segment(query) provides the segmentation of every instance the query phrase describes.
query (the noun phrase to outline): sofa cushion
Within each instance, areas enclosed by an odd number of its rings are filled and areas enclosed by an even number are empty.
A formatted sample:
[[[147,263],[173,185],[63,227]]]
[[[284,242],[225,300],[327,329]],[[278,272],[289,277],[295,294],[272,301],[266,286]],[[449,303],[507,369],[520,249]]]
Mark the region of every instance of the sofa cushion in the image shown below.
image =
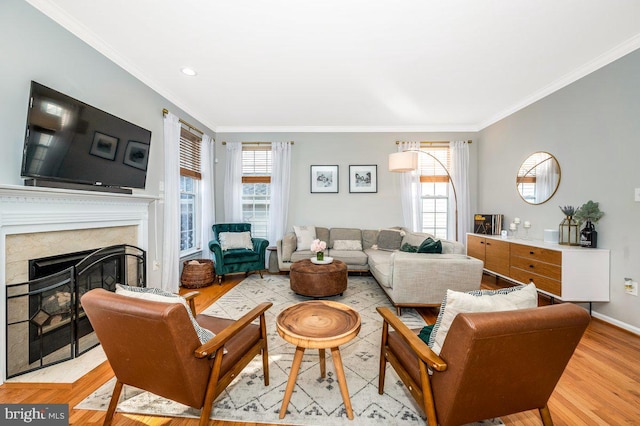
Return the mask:
[[[424,240],[417,250],[418,253],[433,253],[442,254],[442,244],[440,240],[435,240],[430,237]]]
[[[233,249],[244,249],[253,250],[253,245],[250,232],[219,232],[218,237],[222,251]]]
[[[292,253],[296,251],[297,243],[297,238],[295,234],[290,232],[284,235],[282,241],[282,260],[288,263],[291,259]]]
[[[195,319],[186,301],[182,296],[167,292],[157,288],[135,287],[120,284],[116,284],[116,289],[115,293],[123,296],[140,299],[148,300],[165,303],[181,303],[185,308],[201,343],[204,344],[204,343],[216,336],[213,332],[200,326]]]
[[[464,244],[457,241],[445,240],[440,240],[442,244],[442,254],[465,254],[466,250]]]
[[[316,239],[316,230],[315,226],[294,226],[294,231],[297,239],[296,244],[296,250],[309,250],[312,241]]]
[[[255,262],[260,259],[260,254],[252,250],[244,249],[231,249],[223,252],[224,263],[227,264]]]
[[[378,233],[377,248],[380,250],[392,251],[400,249],[402,245],[403,239],[405,232],[400,230],[390,229],[383,229]]]
[[[393,257],[396,252],[378,250],[371,248],[364,251],[368,257],[368,264],[371,272],[382,287],[391,288],[391,275],[393,271]]]
[[[365,250],[377,244],[377,242],[379,231],[377,230],[362,230],[362,236],[363,250]]]
[[[368,262],[368,258],[366,254],[362,251],[352,250],[343,250],[329,249],[329,255],[335,259],[342,261],[348,265],[361,265],[365,266]]]
[[[331,228],[329,232],[329,243],[328,241],[329,248],[334,248],[335,240],[353,240],[362,241],[362,230],[355,228]]]
[[[538,298],[536,286],[532,282],[531,284],[496,290],[478,290],[467,292],[460,292],[448,290],[440,308],[440,312],[428,342],[434,353],[439,354],[453,320],[458,313],[506,311],[519,309],[534,308],[538,306]]]
[[[343,250],[347,251],[354,250],[362,251],[362,242],[359,240],[335,240],[333,245],[333,249],[338,250]]]

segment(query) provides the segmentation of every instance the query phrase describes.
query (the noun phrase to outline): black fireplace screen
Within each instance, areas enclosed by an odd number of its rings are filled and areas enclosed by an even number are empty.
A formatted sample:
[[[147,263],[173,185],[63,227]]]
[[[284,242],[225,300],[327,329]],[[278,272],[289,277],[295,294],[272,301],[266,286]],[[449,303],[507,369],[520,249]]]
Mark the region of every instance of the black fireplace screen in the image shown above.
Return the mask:
[[[142,249],[127,245],[116,245],[93,251],[73,253],[30,261],[30,282],[7,285],[7,377],[11,377],[73,358],[98,345],[97,339],[80,303],[81,296],[91,289],[98,288],[114,291],[117,283],[135,286],[146,286],[146,253]]]

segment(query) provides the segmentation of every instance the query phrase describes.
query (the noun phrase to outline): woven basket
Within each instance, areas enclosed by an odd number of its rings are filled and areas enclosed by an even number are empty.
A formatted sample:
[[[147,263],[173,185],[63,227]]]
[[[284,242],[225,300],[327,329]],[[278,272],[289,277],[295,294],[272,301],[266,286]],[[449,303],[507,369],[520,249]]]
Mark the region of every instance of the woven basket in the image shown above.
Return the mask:
[[[210,285],[214,282],[215,276],[213,264],[213,261],[209,259],[190,259],[183,262],[183,268],[181,276],[181,283],[183,287],[191,289],[205,287]],[[199,263],[197,264],[190,264],[195,260]]]

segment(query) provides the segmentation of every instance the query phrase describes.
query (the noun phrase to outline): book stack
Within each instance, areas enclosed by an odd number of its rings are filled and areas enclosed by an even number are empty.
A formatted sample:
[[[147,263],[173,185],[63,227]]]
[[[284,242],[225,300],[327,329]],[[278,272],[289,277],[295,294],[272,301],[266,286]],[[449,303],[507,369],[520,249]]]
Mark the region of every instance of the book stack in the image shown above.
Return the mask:
[[[478,234],[493,235],[499,235],[502,229],[503,215],[501,214],[474,214],[474,233]]]

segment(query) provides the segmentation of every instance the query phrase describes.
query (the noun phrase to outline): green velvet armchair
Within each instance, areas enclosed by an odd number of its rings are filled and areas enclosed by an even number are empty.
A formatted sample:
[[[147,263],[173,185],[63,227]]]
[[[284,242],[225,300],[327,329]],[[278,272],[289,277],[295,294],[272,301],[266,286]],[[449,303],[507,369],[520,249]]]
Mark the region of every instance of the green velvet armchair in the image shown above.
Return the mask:
[[[250,238],[251,242],[252,248],[242,247],[242,244],[235,244],[237,239],[229,239],[230,235],[225,233],[246,233],[251,231],[251,223],[221,223],[212,225],[214,235],[214,239],[209,242],[209,247],[214,256],[215,270],[218,277],[218,282],[221,283],[223,275],[245,271],[246,276],[251,272],[258,271],[262,279],[263,276],[262,271],[266,269],[265,262],[268,240],[260,238]],[[221,237],[221,232],[226,234]]]

